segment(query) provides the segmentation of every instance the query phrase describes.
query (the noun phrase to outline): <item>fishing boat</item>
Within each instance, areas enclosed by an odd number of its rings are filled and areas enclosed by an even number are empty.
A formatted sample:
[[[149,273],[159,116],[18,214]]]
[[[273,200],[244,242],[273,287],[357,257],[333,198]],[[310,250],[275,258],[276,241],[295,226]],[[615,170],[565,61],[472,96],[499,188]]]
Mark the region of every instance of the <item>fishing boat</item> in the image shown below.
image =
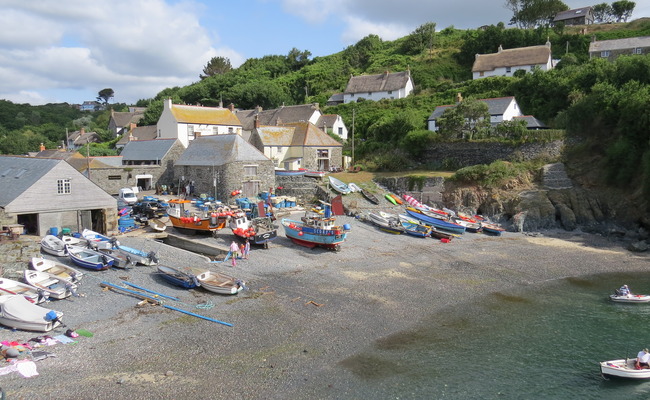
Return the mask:
[[[483,227],[481,223],[475,222],[471,222],[467,220],[457,217],[451,217],[450,220],[452,222],[465,227],[466,231],[470,232],[475,233],[481,232]]]
[[[465,227],[442,219],[437,215],[423,211],[415,209],[411,207],[406,207],[407,214],[415,218],[420,220],[429,225],[432,225],[437,228],[441,230],[447,231],[452,233],[461,234],[465,232]]]
[[[374,204],[377,205],[379,204],[379,201],[377,197],[372,193],[365,189],[361,189],[361,193],[363,197],[364,197],[369,201]]]
[[[62,313],[46,308],[37,305],[32,303],[20,295],[11,295],[9,296],[0,296],[0,324],[15,329],[44,332],[48,332],[62,324],[61,323]]]
[[[263,245],[266,249],[270,241],[274,240],[277,236],[277,229],[273,224],[271,217],[266,216],[249,218],[248,214],[243,210],[239,210],[230,218],[229,225],[234,235],[238,237],[241,240],[248,240],[257,245]]]
[[[505,229],[498,225],[492,223],[482,222],[481,223],[482,231],[487,234],[496,236],[500,236],[505,230]]]
[[[77,237],[68,235],[62,235],[60,238],[62,242],[66,245],[75,245],[86,246],[88,241],[79,234],[76,234],[81,237]]]
[[[159,219],[155,218],[148,220],[148,225],[154,230],[159,232],[163,232],[167,229],[167,225]]]
[[[431,236],[431,229],[427,226],[423,224],[419,223],[412,222],[408,220],[400,219],[400,222],[405,232],[409,235],[422,238],[426,238]]]
[[[186,289],[190,289],[198,287],[199,283],[196,278],[196,274],[190,272],[186,272],[180,269],[162,265],[157,265],[157,271],[159,276],[166,281],[172,284]]]
[[[305,171],[304,176],[308,177],[319,178],[324,178],[327,174],[327,172],[326,171],[306,170]]]
[[[1,298],[7,295],[20,295],[24,297],[32,303],[40,303],[46,301],[48,298],[48,294],[42,290],[29,284],[6,278],[0,278],[0,298]]]
[[[97,251],[79,246],[67,245],[68,256],[75,265],[88,269],[99,271],[109,269],[114,263],[114,259],[107,255]]]
[[[158,259],[154,251],[147,252],[145,251],[129,247],[115,242],[112,250],[122,253],[125,256],[127,256],[135,263],[147,266],[157,265]]]
[[[343,195],[351,193],[351,190],[349,186],[345,183],[338,179],[333,177],[334,176],[329,176],[329,183],[331,188],[335,191]]]
[[[226,207],[211,208],[206,206],[201,208],[193,206],[191,200],[175,199],[169,200],[167,212],[169,219],[173,227],[182,231],[213,233],[226,227],[228,219],[231,214],[230,208]]]
[[[85,229],[81,232],[81,236],[87,241],[89,247],[98,248],[108,248],[112,247],[112,243],[115,239],[111,238],[107,236],[91,230],[89,229]]]
[[[636,304],[634,303],[646,303],[650,302],[650,295],[644,294],[622,294],[617,292],[609,296],[610,300],[615,302]]]
[[[25,282],[46,292],[51,299],[63,299],[72,295],[77,290],[77,285],[67,280],[60,278],[56,275],[41,271],[33,270],[24,270],[24,276]]]
[[[389,233],[396,234],[400,234],[404,232],[404,228],[401,224],[398,218],[388,218],[387,216],[376,213],[368,213],[368,219],[381,230]]]
[[[449,232],[445,232],[437,229],[436,227],[418,219],[410,216],[406,214],[400,214],[399,216],[400,220],[406,221],[415,224],[420,224],[428,228],[430,237],[447,241],[449,241],[453,238],[459,236],[458,234],[454,234]]]
[[[636,369],[635,365],[636,361],[636,358],[626,358],[622,359],[612,360],[600,362],[600,366],[601,374],[605,377],[612,377],[634,379],[650,379],[650,369]]]
[[[348,223],[341,226],[336,225],[336,221],[331,212],[331,205],[327,203],[323,203],[325,206],[322,213],[307,211],[300,221],[283,218],[281,222],[284,228],[286,236],[295,243],[303,246],[312,248],[318,246],[338,250],[340,249],[340,245],[345,241],[350,230]]]
[[[46,272],[68,281],[72,283],[78,283],[84,275],[83,272],[64,264],[52,260],[35,257],[31,259],[30,265],[34,270]]]
[[[348,184],[348,186],[352,193],[353,192],[360,192],[361,190],[361,188],[357,185],[354,183],[352,182]]]
[[[238,293],[243,290],[246,282],[224,274],[211,271],[205,271],[195,276],[201,287],[202,287],[209,291],[216,293],[233,295]]]
[[[304,170],[288,170],[277,168],[275,170],[275,175],[282,176],[301,176],[305,175],[306,171]]]
[[[113,263],[112,267],[116,268],[125,269],[132,268],[135,264],[135,262],[129,253],[125,254],[125,253],[113,248],[98,248],[97,251],[107,255],[114,259],[114,263]]]
[[[41,239],[40,244],[42,252],[59,257],[64,257],[66,254],[65,243],[61,239],[56,236],[48,234]]]

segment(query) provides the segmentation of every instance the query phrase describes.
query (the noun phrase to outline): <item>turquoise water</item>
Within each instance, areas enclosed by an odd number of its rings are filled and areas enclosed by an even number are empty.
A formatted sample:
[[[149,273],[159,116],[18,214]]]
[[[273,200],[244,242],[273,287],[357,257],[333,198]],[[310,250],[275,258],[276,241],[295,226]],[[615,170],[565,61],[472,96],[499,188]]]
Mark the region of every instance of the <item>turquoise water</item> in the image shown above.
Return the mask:
[[[629,399],[650,398],[650,381],[605,380],[600,374],[598,361],[636,356],[639,350],[650,345],[650,304],[620,304],[609,301],[607,297],[615,288],[627,283],[635,293],[650,293],[650,273],[641,275],[610,274],[549,282],[537,287],[528,286],[517,292],[492,294],[476,303],[446,310],[421,322],[417,328],[380,339],[367,351],[344,360],[341,364],[368,385],[361,385],[358,395],[378,394],[379,398],[420,399],[576,399],[624,398]]]

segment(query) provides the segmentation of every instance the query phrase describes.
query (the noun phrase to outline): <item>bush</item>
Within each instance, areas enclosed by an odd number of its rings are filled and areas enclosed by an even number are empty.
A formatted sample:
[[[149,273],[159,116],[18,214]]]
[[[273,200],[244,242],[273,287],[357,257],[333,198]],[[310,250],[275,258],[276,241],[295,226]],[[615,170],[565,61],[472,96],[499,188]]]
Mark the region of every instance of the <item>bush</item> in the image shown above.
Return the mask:
[[[531,163],[513,163],[502,161],[496,161],[488,165],[482,164],[463,168],[457,171],[451,179],[461,182],[468,183],[475,183],[487,187],[497,187],[503,185],[508,181],[518,177],[525,173],[528,173],[532,168],[536,166]]]

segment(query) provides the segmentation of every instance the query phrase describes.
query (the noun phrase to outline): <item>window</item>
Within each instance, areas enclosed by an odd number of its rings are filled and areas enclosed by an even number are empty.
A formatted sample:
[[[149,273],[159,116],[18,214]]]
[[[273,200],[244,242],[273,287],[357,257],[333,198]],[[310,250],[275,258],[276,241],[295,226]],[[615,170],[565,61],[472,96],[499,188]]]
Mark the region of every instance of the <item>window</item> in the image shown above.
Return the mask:
[[[642,54],[642,48],[634,48],[633,50],[633,54]]]
[[[479,74],[480,77],[483,77],[484,75],[484,71],[480,71]]]
[[[119,175],[109,175],[108,178],[108,180],[120,180],[123,178]]]
[[[368,96],[372,96],[372,92],[368,92]]]
[[[188,138],[189,140],[193,140],[195,137],[194,130],[194,126],[192,125],[187,125],[187,132]]]
[[[317,149],[317,157],[320,158],[329,158],[329,150],[327,149]]]
[[[232,134],[233,132],[234,134],[234,128],[232,127],[228,127],[228,133]]]
[[[601,51],[601,57],[609,57],[610,55],[610,51]]]
[[[70,194],[71,192],[71,179],[67,178],[69,179],[61,179],[57,180],[57,194]]]
[[[247,176],[257,176],[257,166],[255,165],[245,165],[244,168],[244,175]]]
[[[387,94],[390,94],[388,95],[392,94],[392,91],[388,91]]]
[[[218,128],[217,126],[213,126],[212,129],[213,136],[214,135],[218,135]]]
[[[340,127],[338,129],[338,134],[339,136],[343,136],[343,129],[344,128]]]
[[[506,67],[506,73],[511,73],[511,67]]]

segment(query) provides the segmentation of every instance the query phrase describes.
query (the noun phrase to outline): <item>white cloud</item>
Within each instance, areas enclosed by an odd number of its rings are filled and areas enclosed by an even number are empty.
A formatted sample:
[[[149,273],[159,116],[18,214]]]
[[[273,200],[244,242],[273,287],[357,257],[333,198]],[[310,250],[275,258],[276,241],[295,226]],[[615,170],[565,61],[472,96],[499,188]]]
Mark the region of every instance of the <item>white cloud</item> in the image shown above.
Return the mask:
[[[383,23],[373,22],[350,16],[345,18],[347,24],[347,28],[342,35],[342,40],[346,43],[353,44],[370,34],[375,34],[384,40],[394,40],[406,35],[411,31],[407,26],[391,23]]]

